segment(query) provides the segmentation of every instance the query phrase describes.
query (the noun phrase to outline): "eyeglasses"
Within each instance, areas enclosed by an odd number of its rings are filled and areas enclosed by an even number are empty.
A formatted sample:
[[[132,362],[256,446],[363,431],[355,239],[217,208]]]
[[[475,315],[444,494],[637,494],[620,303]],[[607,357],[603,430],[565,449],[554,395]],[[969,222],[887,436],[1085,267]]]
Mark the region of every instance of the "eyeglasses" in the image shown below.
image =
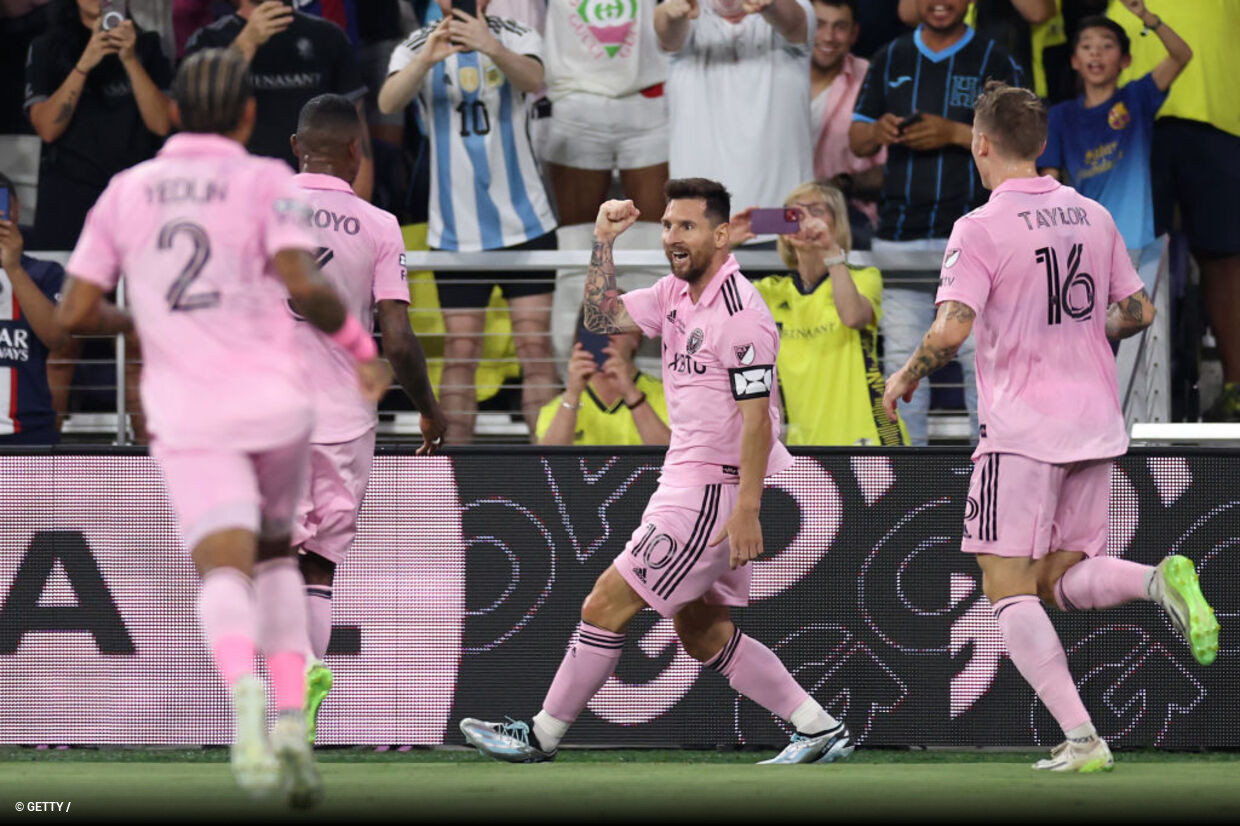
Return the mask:
[[[817,218],[826,218],[832,215],[830,208],[826,203],[818,203],[798,202],[793,205],[804,209],[806,213]]]

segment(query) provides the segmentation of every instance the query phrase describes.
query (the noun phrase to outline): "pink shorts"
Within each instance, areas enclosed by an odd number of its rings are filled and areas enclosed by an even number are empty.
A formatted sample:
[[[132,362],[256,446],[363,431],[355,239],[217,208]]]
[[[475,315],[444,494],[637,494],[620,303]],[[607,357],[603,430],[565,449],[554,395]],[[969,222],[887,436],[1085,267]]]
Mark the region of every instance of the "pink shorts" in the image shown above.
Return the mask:
[[[1092,557],[1104,551],[1108,535],[1109,509],[1113,460],[1107,459],[1064,464],[1045,463],[1021,455],[992,453],[976,459],[966,505],[962,550],[966,552],[1038,559],[1054,551],[1080,551]]]
[[[150,452],[162,472],[186,544],[191,550],[208,535],[226,529],[246,529],[266,540],[289,536],[295,507],[305,484],[308,460],[308,434],[284,446],[256,452],[220,449],[184,449],[153,443]]]
[[[737,485],[712,484],[694,487],[673,487],[661,485],[650,500],[643,514],[641,526],[634,532],[625,549],[613,562],[617,570],[649,606],[665,617],[672,617],[688,604],[701,598],[705,603],[734,606],[747,606],[752,570],[751,565],[730,568],[730,545],[726,537],[717,547],[709,545],[730,516],[735,505],[739,489]]]
[[[310,476],[307,491],[297,506],[293,522],[292,544],[340,565],[354,541],[358,516],[368,482],[374,454],[375,433],[373,429],[358,439],[340,444],[312,444],[310,454]]]

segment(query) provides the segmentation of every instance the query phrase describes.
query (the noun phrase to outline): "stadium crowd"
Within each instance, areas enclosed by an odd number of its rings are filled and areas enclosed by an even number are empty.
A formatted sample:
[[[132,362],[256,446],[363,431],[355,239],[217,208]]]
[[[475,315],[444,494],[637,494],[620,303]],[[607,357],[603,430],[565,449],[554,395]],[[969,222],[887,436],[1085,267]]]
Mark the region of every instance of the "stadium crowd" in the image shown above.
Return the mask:
[[[1234,0],[848,0],[231,0],[0,0],[0,56],[9,77],[0,104],[0,444],[57,442],[59,412],[106,408],[111,342],[64,340],[42,323],[65,277],[59,264],[30,257],[23,250],[71,250],[93,205],[114,173],[154,156],[174,128],[167,93],[177,62],[206,47],[233,47],[249,61],[259,110],[250,151],[298,164],[290,140],[303,104],[324,92],[353,101],[365,126],[354,192],[399,218],[406,248],[452,251],[584,249],[598,206],[613,193],[633,200],[641,217],[624,241],[631,248],[658,249],[665,181],[697,175],[722,181],[732,193],[734,243],[779,251],[784,272],[748,272],[781,328],[779,367],[786,442],[801,445],[927,444],[931,390],[925,383],[894,426],[882,413],[883,378],[904,365],[932,320],[939,270],[883,272],[849,263],[851,251],[945,253],[954,221],[987,200],[969,153],[974,100],[988,78],[1030,87],[1052,105],[1049,140],[1038,167],[1110,209],[1144,278],[1155,272],[1170,233],[1171,299],[1180,335],[1171,356],[1181,383],[1196,384],[1205,315],[1222,369],[1222,387],[1203,411],[1196,396],[1177,401],[1178,418],[1240,421],[1240,108],[1220,81],[1240,69],[1229,35],[1240,29],[1240,4]],[[642,353],[659,351],[632,334],[594,341],[579,324],[580,291],[569,272],[487,270],[410,273],[410,320],[426,344],[452,444],[473,439],[478,411],[514,396],[531,438],[545,444],[660,444],[669,437],[661,385]],[[977,409],[971,341],[942,376],[939,403]],[[778,234],[752,211],[783,206],[801,229]],[[37,164],[16,149],[33,133],[41,144]],[[634,272],[629,286],[647,286],[661,273]],[[391,392],[384,408],[399,409],[403,398]]]

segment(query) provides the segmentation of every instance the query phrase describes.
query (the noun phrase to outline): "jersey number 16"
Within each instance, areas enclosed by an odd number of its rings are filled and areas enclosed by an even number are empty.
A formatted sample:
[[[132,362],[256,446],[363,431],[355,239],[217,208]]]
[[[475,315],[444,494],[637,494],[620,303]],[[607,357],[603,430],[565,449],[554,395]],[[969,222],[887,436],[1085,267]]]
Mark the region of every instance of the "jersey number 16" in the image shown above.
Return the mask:
[[[1091,274],[1080,271],[1083,254],[1083,243],[1071,245],[1067,261],[1067,279],[1062,281],[1057,250],[1047,247],[1036,249],[1036,261],[1045,265],[1048,294],[1048,325],[1054,326],[1062,323],[1062,317],[1065,313],[1072,319],[1079,321],[1089,319],[1095,305],[1095,284]]]

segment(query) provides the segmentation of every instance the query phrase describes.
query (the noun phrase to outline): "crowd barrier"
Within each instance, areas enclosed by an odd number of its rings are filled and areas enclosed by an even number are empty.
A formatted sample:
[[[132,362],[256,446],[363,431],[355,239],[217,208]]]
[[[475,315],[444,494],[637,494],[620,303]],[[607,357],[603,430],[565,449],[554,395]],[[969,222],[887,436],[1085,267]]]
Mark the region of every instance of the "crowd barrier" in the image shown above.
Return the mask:
[[[538,710],[592,582],[622,550],[656,484],[662,454],[656,450],[478,449],[427,459],[393,448],[379,451],[354,550],[338,571],[329,664],[336,684],[322,711],[318,742],[327,745],[459,745],[458,719],[529,716]],[[958,550],[970,462],[966,451],[931,450],[799,451],[794,467],[769,480],[762,511],[767,557],[755,564],[751,606],[735,613],[745,631],[770,645],[807,689],[850,727],[862,746],[1049,746],[1063,737],[1005,654],[973,560]],[[141,450],[57,450],[0,452],[0,744],[221,744],[228,741],[227,697],[202,645],[195,619],[195,573],[181,544],[157,469]],[[1148,564],[1174,552],[1192,557],[1224,629],[1218,661],[1200,668],[1161,611],[1143,602],[1104,612],[1053,614],[1080,689],[1101,734],[1117,747],[1240,748],[1240,645],[1228,631],[1239,610],[1240,493],[1234,480],[1238,451],[1141,450],[1120,459],[1114,475],[1108,553]],[[631,624],[619,667],[572,730],[570,744],[719,747],[781,745],[788,729],[677,647],[671,622],[645,610]]]

